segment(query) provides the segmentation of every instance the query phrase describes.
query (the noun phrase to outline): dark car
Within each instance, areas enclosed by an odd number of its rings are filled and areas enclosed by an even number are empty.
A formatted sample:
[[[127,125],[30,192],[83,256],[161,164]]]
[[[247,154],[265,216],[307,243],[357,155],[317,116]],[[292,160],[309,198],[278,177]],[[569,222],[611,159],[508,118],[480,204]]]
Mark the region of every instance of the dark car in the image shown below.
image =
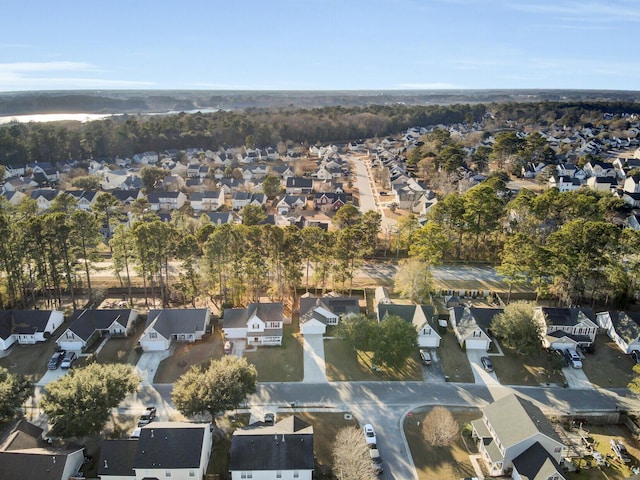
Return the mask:
[[[492,363],[489,357],[484,356],[480,359],[484,369],[488,372],[493,372],[494,368]]]
[[[377,448],[373,448],[369,450],[370,457],[375,471],[378,475],[382,474],[384,470],[383,466],[383,462],[378,449]]]
[[[147,407],[144,414],[140,416],[138,423],[138,427],[141,427],[150,423],[155,419],[157,410],[156,407]]]
[[[640,351],[636,350],[631,351],[631,355],[635,363],[640,363]]]
[[[48,363],[48,369],[53,370],[57,369],[60,365],[66,353],[65,349],[59,351],[55,352],[50,359]]]

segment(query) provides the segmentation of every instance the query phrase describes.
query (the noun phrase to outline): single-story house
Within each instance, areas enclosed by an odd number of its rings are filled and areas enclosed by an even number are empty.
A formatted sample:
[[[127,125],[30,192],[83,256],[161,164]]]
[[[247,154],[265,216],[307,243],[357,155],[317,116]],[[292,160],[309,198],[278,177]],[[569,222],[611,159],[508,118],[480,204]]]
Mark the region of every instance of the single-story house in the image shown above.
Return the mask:
[[[533,319],[539,323],[542,329],[543,335],[543,347],[560,350],[573,349],[577,346],[589,347],[595,340],[598,328],[596,321],[596,316],[591,308],[566,308],[544,307],[535,307],[534,312]]]
[[[43,438],[43,429],[24,420],[18,420],[4,430],[0,439],[0,480],[30,479],[47,480],[65,480],[76,477],[84,461],[84,447],[71,442],[59,445],[49,444]]]
[[[313,427],[294,415],[286,418],[272,425],[266,425],[260,421],[242,429],[235,429],[231,440],[230,459],[229,469],[233,480],[255,479],[253,480],[278,478],[287,479],[311,480],[313,476],[314,462],[314,441]]]
[[[472,438],[476,439],[479,452],[486,463],[490,476],[502,476],[511,474],[514,479],[564,480],[565,478],[561,473],[561,465],[567,449],[549,421],[538,407],[531,402],[514,394],[510,394],[482,409],[483,414],[482,418],[472,421]]]
[[[413,324],[416,329],[418,344],[419,347],[429,347],[436,348],[440,346],[441,337],[438,333],[435,327],[435,311],[433,307],[429,305],[419,305],[413,304],[409,305],[391,304],[378,304],[378,322],[384,321],[389,316],[395,315],[401,318],[407,322]]]
[[[127,336],[131,331],[135,322],[138,317],[138,311],[134,309],[119,309],[115,310],[109,309],[100,310],[92,309],[74,311],[69,326],[56,341],[61,349],[76,351],[81,351],[92,344],[97,338],[108,336]]]
[[[606,311],[595,314],[598,326],[606,331],[608,335],[625,354],[629,354],[635,350],[640,351],[640,312],[612,312]]]
[[[486,308],[466,307],[459,306],[450,309],[450,322],[460,346],[467,349],[480,350],[488,351],[491,341],[489,334],[490,325],[494,316],[503,312],[503,308]]]
[[[300,298],[300,330],[303,335],[308,334],[324,334],[326,330],[326,325],[337,325],[340,320],[352,315],[356,315],[360,313],[359,299],[352,297],[345,297],[328,295],[324,297],[316,297],[305,295]]]
[[[174,309],[150,310],[148,314],[145,329],[140,339],[140,345],[144,351],[162,351],[168,349],[173,341],[184,342],[193,342],[201,339],[205,333],[210,322],[210,310],[207,308],[200,308],[196,309]]]
[[[102,440],[97,473],[102,480],[135,480],[168,478],[177,479],[201,479],[205,476],[209,462],[212,445],[211,423],[161,422],[153,422],[142,427],[139,439]]]
[[[271,303],[251,303],[245,308],[236,308],[224,309],[223,314],[223,331],[225,338],[232,339],[245,339],[248,345],[259,345],[280,346],[282,342],[284,318],[284,306],[282,302],[273,302]]]
[[[53,334],[58,327],[64,322],[64,315],[62,311],[30,310],[0,310],[0,350],[7,350],[10,346],[16,342],[20,344],[33,344],[44,341]]]

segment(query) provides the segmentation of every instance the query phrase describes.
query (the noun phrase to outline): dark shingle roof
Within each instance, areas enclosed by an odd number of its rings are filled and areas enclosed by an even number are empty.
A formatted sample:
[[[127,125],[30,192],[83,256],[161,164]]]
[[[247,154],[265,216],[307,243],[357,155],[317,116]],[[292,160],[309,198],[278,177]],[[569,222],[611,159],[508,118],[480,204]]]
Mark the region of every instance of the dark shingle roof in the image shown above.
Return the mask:
[[[44,332],[46,326],[52,312],[43,310],[2,310],[0,313],[0,338],[6,339],[13,334],[21,334],[30,335],[39,332]]]
[[[640,337],[640,312],[611,312],[610,314],[611,320],[617,334],[628,343],[635,341],[636,339]]]
[[[198,468],[200,464],[205,430],[209,428],[209,424],[182,424],[178,425],[166,422],[149,424],[141,429],[137,452],[132,466],[137,469],[163,469]]]
[[[134,461],[138,445],[138,439],[123,439],[119,440],[103,440],[101,446],[97,472],[98,476],[124,476],[135,477],[135,472],[133,468]]]
[[[569,308],[541,307],[542,312],[548,325],[563,326],[575,326],[580,322],[579,317],[581,312],[582,313],[595,324],[595,314],[591,308]]]
[[[145,330],[153,324],[153,328],[165,338],[171,338],[172,334],[192,333],[199,331],[204,331],[209,316],[209,312],[208,308],[202,308],[198,309],[176,309],[150,310],[148,314]]]
[[[84,340],[87,340],[95,330],[104,330],[108,328],[115,322],[119,323],[123,328],[127,327],[128,320],[131,313],[131,309],[118,309],[114,310],[107,309],[103,310],[75,310],[70,321],[69,330]]]
[[[529,480],[547,480],[555,474],[560,473],[560,466],[555,460],[544,448],[540,443],[536,442],[530,447],[513,460],[514,466],[522,478]]]

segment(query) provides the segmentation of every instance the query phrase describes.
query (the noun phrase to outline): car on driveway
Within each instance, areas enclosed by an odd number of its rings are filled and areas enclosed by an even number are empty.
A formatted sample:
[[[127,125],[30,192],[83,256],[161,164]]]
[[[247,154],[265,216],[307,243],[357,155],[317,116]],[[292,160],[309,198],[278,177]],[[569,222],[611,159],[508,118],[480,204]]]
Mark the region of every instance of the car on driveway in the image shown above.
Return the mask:
[[[155,419],[157,410],[156,407],[147,407],[144,414],[140,416],[138,423],[138,427],[141,427],[150,423]]]
[[[226,341],[223,348],[223,351],[225,355],[230,355],[233,349],[233,342],[229,341]]]
[[[582,368],[582,362],[581,358],[575,350],[569,350],[567,351],[571,364],[571,366],[576,369],[578,369]]]
[[[365,424],[363,428],[363,430],[365,438],[367,444],[372,445],[376,445],[377,443],[377,437],[374,429],[372,425],[370,424]]]
[[[73,352],[66,352],[62,361],[60,365],[60,368],[64,369],[68,369],[72,367],[73,364],[77,358],[75,353]]]
[[[489,372],[493,372],[494,370],[493,364],[492,363],[488,356],[482,356],[480,360],[485,371]]]
[[[419,353],[421,361],[423,365],[431,365],[432,361],[432,359],[431,355],[428,350],[424,349],[420,349]]]
[[[63,360],[66,353],[65,349],[64,350],[56,351],[52,356],[48,362],[48,369],[53,370],[57,369],[60,365]]]
[[[631,351],[631,355],[635,363],[639,363],[640,365],[640,351],[636,350]]]

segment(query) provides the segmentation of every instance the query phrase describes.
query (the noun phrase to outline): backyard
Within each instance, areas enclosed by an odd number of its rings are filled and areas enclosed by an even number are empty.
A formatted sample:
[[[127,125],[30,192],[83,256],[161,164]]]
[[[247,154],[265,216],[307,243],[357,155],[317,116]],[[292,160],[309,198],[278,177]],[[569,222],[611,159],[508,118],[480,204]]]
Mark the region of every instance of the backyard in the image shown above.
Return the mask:
[[[625,355],[613,341],[605,334],[600,334],[596,336],[595,349],[594,353],[587,353],[583,363],[583,370],[591,383],[602,388],[624,388],[631,380],[633,376],[632,370],[634,362],[630,355]]]
[[[415,356],[411,356],[403,368],[397,369],[389,369],[381,367],[372,368],[372,356],[371,352],[356,351],[345,341],[335,338],[324,342],[327,380],[332,381],[394,381],[423,380],[423,374],[420,366]]]
[[[469,434],[463,431],[464,425],[482,416],[481,412],[477,409],[461,408],[448,408],[455,418],[461,430],[459,437],[452,445],[443,447],[434,447],[430,445],[423,439],[422,430],[422,423],[432,407],[425,407],[411,412],[405,417],[404,430],[419,480],[431,480],[435,479],[450,480],[457,480],[461,478],[476,476],[468,455],[478,453],[475,444]]]
[[[258,382],[291,382],[302,381],[304,374],[303,351],[302,340],[300,334],[294,331],[294,325],[285,325],[283,334],[282,345],[279,347],[259,347],[253,352],[245,351],[244,356],[248,362],[253,364],[258,369]]]

